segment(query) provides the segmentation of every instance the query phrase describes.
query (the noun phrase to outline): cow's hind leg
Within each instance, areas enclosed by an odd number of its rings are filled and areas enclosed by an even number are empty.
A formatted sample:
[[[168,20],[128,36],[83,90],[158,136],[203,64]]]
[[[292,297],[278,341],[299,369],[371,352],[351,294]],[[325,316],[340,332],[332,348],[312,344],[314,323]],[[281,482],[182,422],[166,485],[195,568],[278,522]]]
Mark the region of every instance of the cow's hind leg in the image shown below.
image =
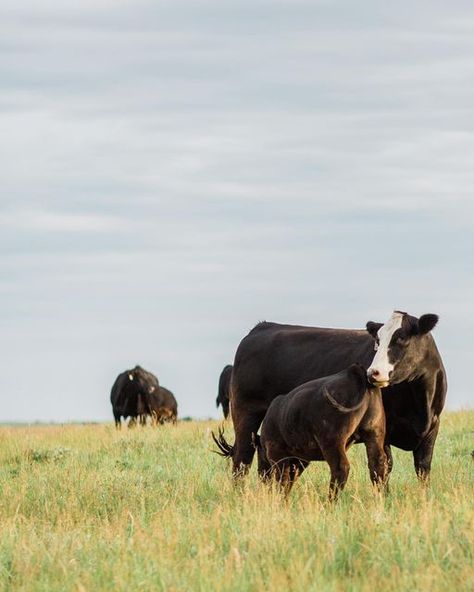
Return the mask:
[[[415,469],[418,477],[422,482],[427,482],[429,478],[435,442],[436,440],[439,428],[439,418],[436,423],[417,448],[413,451]]]
[[[235,441],[232,452],[233,470],[233,476],[236,477],[244,476],[248,471],[251,465],[255,451],[252,435],[257,433],[265,414],[266,409],[251,413],[244,411],[243,413],[237,408],[232,408],[233,421],[235,432]]]

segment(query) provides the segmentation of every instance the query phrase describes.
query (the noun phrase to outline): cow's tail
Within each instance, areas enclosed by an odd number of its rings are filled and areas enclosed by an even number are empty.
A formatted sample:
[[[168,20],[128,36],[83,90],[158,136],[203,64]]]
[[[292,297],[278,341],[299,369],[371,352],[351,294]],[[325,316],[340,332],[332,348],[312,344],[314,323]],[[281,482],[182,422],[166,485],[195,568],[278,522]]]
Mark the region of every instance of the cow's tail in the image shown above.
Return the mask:
[[[217,437],[213,431],[211,431],[212,437],[219,450],[211,450],[215,453],[227,458],[231,458],[233,455],[234,447],[228,443],[224,437],[224,428],[219,426],[218,431]]]
[[[365,397],[362,397],[359,403],[352,407],[347,407],[341,404],[334,399],[326,387],[323,388],[323,394],[326,400],[334,407],[339,411],[343,413],[349,413],[354,412],[361,408],[365,401]]]

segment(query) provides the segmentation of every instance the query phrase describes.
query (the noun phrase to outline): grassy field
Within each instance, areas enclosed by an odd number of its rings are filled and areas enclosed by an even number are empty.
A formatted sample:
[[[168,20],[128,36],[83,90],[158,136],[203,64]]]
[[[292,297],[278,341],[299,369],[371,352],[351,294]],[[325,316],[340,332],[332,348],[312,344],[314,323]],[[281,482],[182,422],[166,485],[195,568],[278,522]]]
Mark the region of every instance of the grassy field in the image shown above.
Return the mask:
[[[0,428],[0,589],[37,591],[150,590],[298,590],[331,591],[474,590],[474,462],[470,455],[473,445],[474,411],[444,414],[435,454],[431,485],[426,490],[417,483],[410,454],[396,450],[390,495],[384,499],[371,490],[365,463],[365,448],[358,446],[349,451],[352,468],[348,485],[337,506],[326,503],[329,470],[325,463],[314,463],[295,487],[288,502],[256,481],[255,468],[243,487],[233,487],[228,463],[211,452],[210,432],[219,422],[183,422],[176,426],[116,431],[112,425],[77,425]],[[230,425],[226,433],[232,439]]]

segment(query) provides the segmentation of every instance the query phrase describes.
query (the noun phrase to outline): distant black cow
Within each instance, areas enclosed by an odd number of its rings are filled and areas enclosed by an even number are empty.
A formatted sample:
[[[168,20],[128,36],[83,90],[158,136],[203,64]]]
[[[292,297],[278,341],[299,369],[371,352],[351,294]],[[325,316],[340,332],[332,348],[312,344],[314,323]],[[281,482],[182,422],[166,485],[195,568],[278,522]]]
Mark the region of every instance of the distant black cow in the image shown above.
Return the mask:
[[[144,416],[149,413],[149,396],[160,388],[158,380],[154,375],[137,365],[133,369],[120,373],[112,387],[110,396],[116,427],[121,427],[121,417],[125,419],[130,418],[129,426],[134,425],[138,417]]]
[[[222,407],[225,419],[229,414],[229,396],[230,384],[233,365],[226,365],[222,371],[220,375],[218,387],[218,395],[216,399],[216,408],[220,404]]]
[[[304,383],[287,394],[276,397],[269,406],[262,424],[260,437],[256,436],[259,472],[262,477],[275,477],[288,494],[294,482],[311,461],[325,460],[329,464],[331,472],[330,487],[330,499],[334,499],[344,487],[348,477],[350,467],[346,452],[353,442],[363,442],[366,447],[370,477],[375,485],[385,484],[387,476],[387,460],[384,450],[385,428],[385,416],[380,389],[368,383],[365,369],[357,363],[336,374]]]
[[[177,402],[172,392],[161,385],[159,388],[148,395],[147,399],[148,403],[148,407],[146,415],[149,415],[152,419],[152,423],[156,424],[162,424],[166,422],[171,422],[176,424],[177,420],[178,407]]]
[[[426,314],[418,318],[396,310],[385,324],[368,322],[366,330],[352,330],[284,325],[265,322],[258,324],[241,342],[236,352],[231,381],[231,411],[235,432],[235,444],[231,448],[234,475],[244,474],[250,465],[254,454],[251,435],[257,432],[268,408],[274,398],[310,380],[336,373],[354,363],[359,363],[367,369],[369,380],[381,388],[386,418],[386,434],[385,449],[391,470],[392,463],[391,445],[413,452],[416,474],[422,479],[428,478],[430,470],[434,446],[440,423],[440,415],[444,406],[447,388],[446,375],[441,358],[431,333],[438,320],[435,314]]]

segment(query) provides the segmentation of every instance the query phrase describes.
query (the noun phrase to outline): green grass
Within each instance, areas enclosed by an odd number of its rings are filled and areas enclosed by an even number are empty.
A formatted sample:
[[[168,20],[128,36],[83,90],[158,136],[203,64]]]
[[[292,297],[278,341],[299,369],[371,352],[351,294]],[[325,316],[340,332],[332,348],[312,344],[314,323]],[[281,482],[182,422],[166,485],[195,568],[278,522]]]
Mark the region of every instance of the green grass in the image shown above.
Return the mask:
[[[474,462],[470,455],[473,446],[474,412],[444,413],[435,453],[430,488],[422,488],[415,478],[411,454],[396,450],[389,497],[381,498],[370,487],[363,446],[350,450],[351,476],[339,503],[333,506],[326,502],[329,474],[326,463],[313,463],[294,488],[288,502],[258,482],[254,470],[243,486],[233,487],[228,462],[211,453],[210,430],[217,428],[218,422],[185,422],[178,425],[117,431],[110,425],[33,426],[0,429],[0,590],[56,591],[134,590],[240,590],[357,591],[474,590]],[[230,425],[226,434],[232,439]]]

